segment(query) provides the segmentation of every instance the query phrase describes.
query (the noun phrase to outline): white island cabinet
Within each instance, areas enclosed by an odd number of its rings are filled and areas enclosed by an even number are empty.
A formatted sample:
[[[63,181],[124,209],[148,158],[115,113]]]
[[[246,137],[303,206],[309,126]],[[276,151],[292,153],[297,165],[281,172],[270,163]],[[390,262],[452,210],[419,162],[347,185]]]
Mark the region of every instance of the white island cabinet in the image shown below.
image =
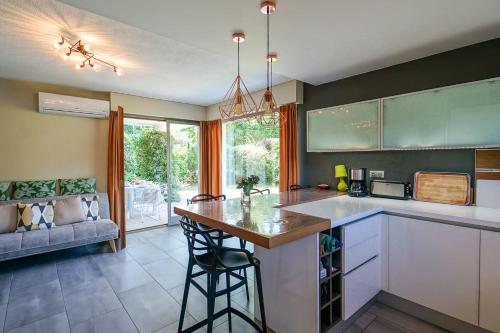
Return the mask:
[[[483,231],[481,233],[481,249],[480,272],[480,305],[479,326],[488,330],[495,332],[500,332],[500,259],[500,232]]]
[[[393,294],[474,325],[478,325],[479,296],[478,292],[479,280],[479,266],[480,230],[452,225],[394,216],[389,216],[389,250],[388,274],[389,292]]]

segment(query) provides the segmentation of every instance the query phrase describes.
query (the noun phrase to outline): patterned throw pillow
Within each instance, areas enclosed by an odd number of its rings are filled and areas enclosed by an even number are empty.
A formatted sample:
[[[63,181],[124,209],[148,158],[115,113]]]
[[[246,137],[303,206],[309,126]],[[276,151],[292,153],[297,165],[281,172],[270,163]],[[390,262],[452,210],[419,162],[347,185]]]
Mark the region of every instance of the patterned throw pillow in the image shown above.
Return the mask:
[[[10,182],[0,182],[0,201],[10,200],[10,196],[9,191]]]
[[[100,219],[99,212],[99,205],[98,201],[99,197],[96,195],[92,195],[94,196],[83,196],[81,197],[82,201],[82,210],[83,208],[84,215],[87,221],[94,221]]]
[[[20,181],[14,182],[13,199],[43,198],[57,195],[56,194],[56,180],[42,180],[40,181]]]
[[[60,189],[61,195],[68,195],[89,194],[96,193],[96,178],[79,178],[77,179],[60,179]]]
[[[17,218],[17,231],[20,232],[30,231],[44,229],[49,229],[55,227],[55,224],[53,223],[54,213],[54,209],[55,201],[47,201],[49,202],[26,204],[17,204],[18,215]]]

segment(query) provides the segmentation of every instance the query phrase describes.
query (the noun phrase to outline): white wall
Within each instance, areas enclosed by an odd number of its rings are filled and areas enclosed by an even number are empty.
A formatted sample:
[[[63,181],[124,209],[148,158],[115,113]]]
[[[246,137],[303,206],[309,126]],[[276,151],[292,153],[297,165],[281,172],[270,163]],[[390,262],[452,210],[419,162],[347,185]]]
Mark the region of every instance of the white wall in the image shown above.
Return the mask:
[[[200,106],[188,104],[157,99],[148,98],[118,93],[111,92],[110,96],[111,106],[111,110],[116,110],[118,106],[123,106],[125,114],[130,114],[148,116],[167,118],[199,121],[206,120],[207,111],[205,106]]]
[[[295,80],[293,80],[274,86],[273,87],[273,93],[277,104],[280,105],[295,102],[298,104],[303,104],[303,82]],[[219,104],[211,105],[207,107],[207,120],[213,120],[220,118],[219,108],[218,110]],[[262,90],[251,93],[256,103],[259,103],[265,90]]]

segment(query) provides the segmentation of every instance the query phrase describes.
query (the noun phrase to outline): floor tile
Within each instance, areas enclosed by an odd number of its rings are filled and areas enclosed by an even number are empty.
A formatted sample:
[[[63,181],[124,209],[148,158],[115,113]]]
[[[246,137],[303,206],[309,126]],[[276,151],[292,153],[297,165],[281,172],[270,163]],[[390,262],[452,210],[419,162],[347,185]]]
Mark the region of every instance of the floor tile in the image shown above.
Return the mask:
[[[12,280],[12,273],[4,273],[0,274],[0,305],[5,304],[8,302],[9,298]]]
[[[179,322],[177,321],[155,332],[156,333],[177,333],[178,331],[178,326]],[[187,329],[198,322],[191,316],[186,314],[183,325],[183,329]],[[206,332],[206,329],[203,327],[199,329],[194,332]]]
[[[232,318],[232,333],[254,333],[258,332],[255,328],[239,317],[235,315],[234,315],[230,318]],[[225,322],[215,327],[213,330],[214,333],[225,333],[229,332],[229,325],[228,321],[225,321]]]
[[[165,234],[163,235],[158,235],[149,239],[150,242],[161,250],[167,253],[168,254],[170,250],[186,246],[186,243],[179,240],[171,235]]]
[[[98,316],[94,317],[90,319],[72,326],[72,333],[134,333],[139,332],[125,310],[123,308]]]
[[[101,315],[114,310],[122,308],[122,305],[112,289],[104,278],[96,280],[94,286],[69,295],[65,295],[64,299],[70,325],[90,319],[96,316]]]
[[[11,290],[11,294],[16,294],[19,290],[23,290],[27,287],[31,286],[35,284],[41,284],[53,281],[58,279],[56,264],[51,260],[47,261],[42,259],[41,261],[37,261],[34,265],[30,265],[28,261],[24,261],[13,273],[13,276]]]
[[[407,333],[412,331],[409,331],[403,330],[386,322],[387,321],[381,321],[380,319],[376,319],[362,332],[367,333]]]
[[[143,266],[146,271],[165,289],[168,290],[185,284],[186,274],[186,268],[173,259],[169,257],[168,258],[149,264]]]
[[[145,284],[149,283],[153,281],[152,277],[135,261],[127,261],[120,263],[116,264],[105,267],[101,266],[102,271],[104,275],[111,285],[115,292],[121,292],[132,289]]]
[[[180,312],[180,305],[163,289],[155,282],[154,282],[120,293],[119,297],[128,313],[136,326],[140,332],[152,332],[160,329],[178,320]]]
[[[67,317],[65,311],[60,313],[56,314],[21,327],[15,328],[6,332],[7,333],[63,333],[70,333],[70,328]]]
[[[38,284],[34,279],[30,288],[26,288],[14,295],[11,294],[5,321],[5,329],[9,329],[29,324],[33,322],[64,311],[65,309],[60,285],[58,280],[42,284]]]
[[[441,333],[446,331],[426,322],[397,310],[390,307],[377,302],[373,306],[368,309],[368,312],[374,315],[378,318],[382,319],[391,323],[400,328],[409,330],[415,332]]]
[[[76,261],[60,263],[57,264],[59,277],[63,293],[63,295],[67,295],[92,287],[96,280],[105,278],[99,267],[93,262],[87,258],[82,258]]]
[[[145,243],[140,243],[138,244],[131,244],[127,246],[126,250],[139,264],[144,265],[164,259],[170,258],[169,256],[154,245]]]
[[[0,328],[3,330],[5,322],[6,313],[7,309],[7,304],[2,304],[4,305],[0,305]]]
[[[90,259],[102,269],[110,266],[134,260],[133,257],[125,250],[120,251],[117,253],[113,253],[106,250],[101,253],[95,253],[95,252],[91,255]]]

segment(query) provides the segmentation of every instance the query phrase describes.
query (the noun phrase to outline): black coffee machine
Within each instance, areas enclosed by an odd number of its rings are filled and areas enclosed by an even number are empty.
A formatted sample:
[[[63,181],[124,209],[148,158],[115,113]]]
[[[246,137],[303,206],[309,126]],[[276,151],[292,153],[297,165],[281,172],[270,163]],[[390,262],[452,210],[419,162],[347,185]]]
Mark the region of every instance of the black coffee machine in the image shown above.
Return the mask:
[[[363,197],[368,195],[368,192],[366,184],[366,168],[350,169],[349,176],[350,183],[349,190],[349,196],[356,197]]]

